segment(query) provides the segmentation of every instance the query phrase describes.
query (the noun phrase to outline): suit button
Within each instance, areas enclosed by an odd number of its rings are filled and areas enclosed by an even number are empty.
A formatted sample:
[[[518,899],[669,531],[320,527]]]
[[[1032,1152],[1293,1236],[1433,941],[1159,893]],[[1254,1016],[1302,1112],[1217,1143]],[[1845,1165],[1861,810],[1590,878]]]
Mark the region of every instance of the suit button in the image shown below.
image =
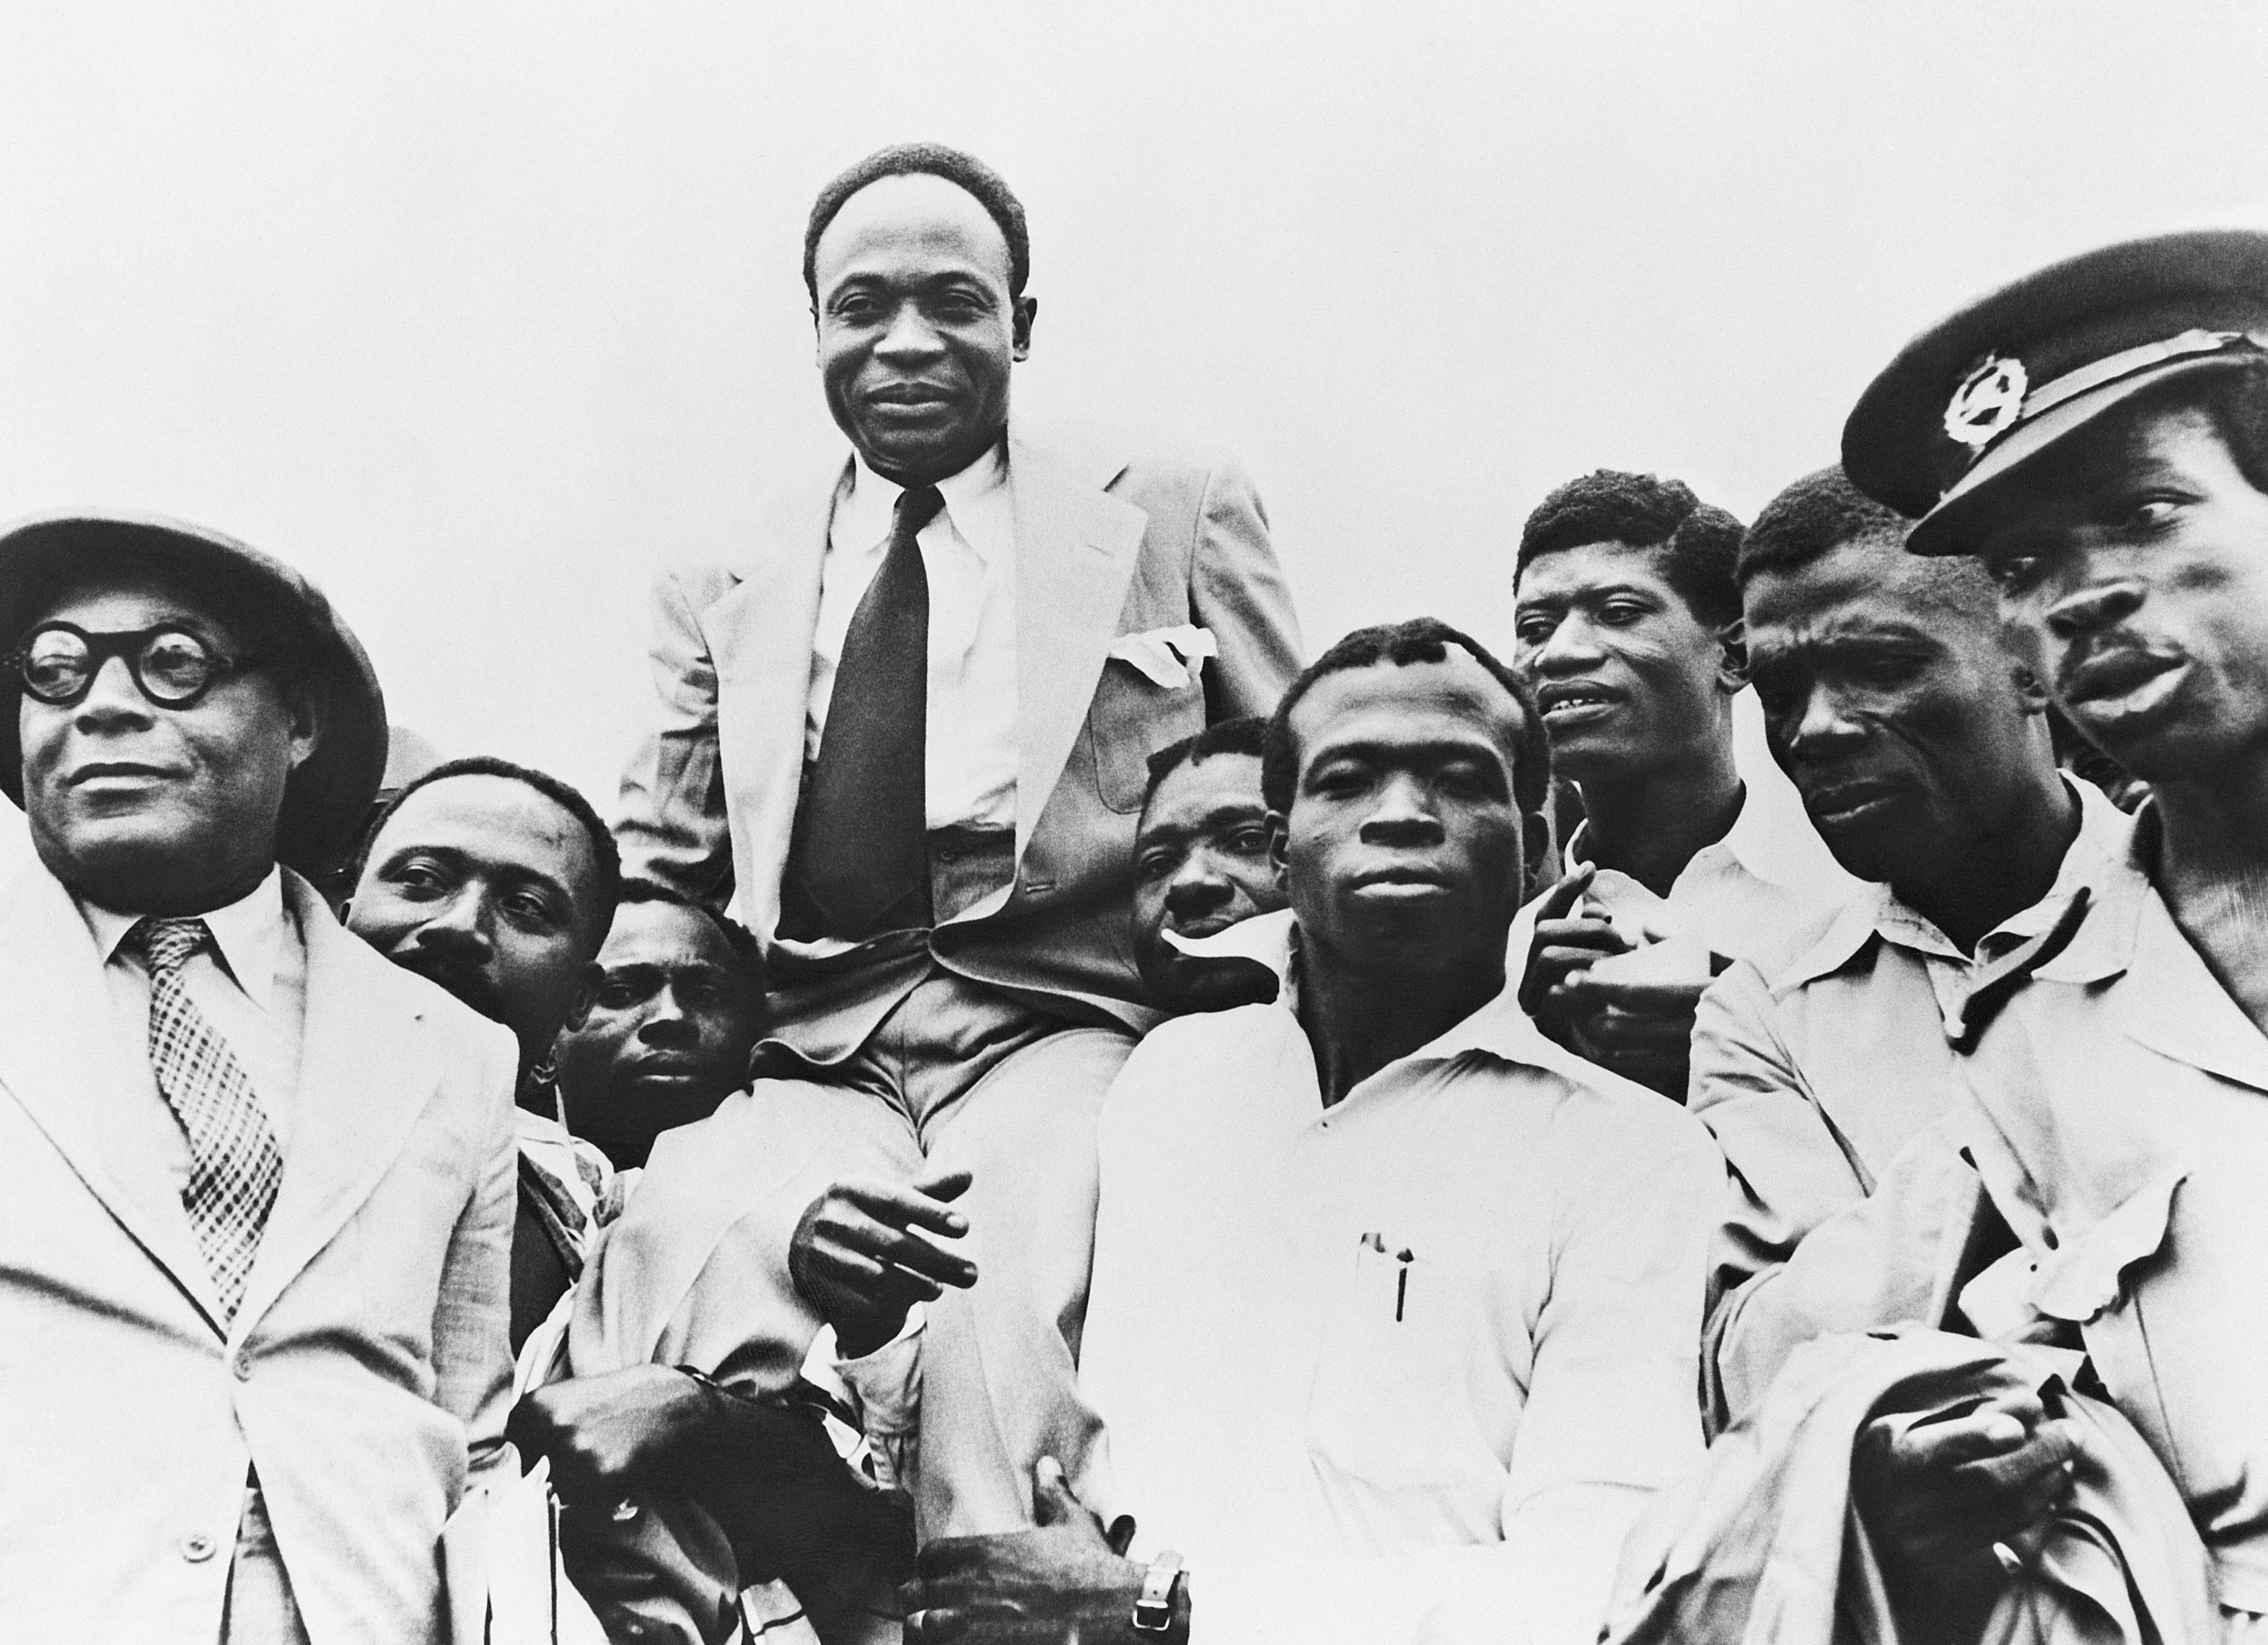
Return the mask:
[[[210,1560],[217,1550],[214,1538],[203,1533],[191,1533],[183,1537],[180,1543],[180,1551],[184,1560],[193,1563],[199,1563]]]
[[[248,1381],[252,1376],[253,1365],[252,1356],[247,1350],[240,1350],[234,1357],[232,1368],[236,1377],[240,1381]]]

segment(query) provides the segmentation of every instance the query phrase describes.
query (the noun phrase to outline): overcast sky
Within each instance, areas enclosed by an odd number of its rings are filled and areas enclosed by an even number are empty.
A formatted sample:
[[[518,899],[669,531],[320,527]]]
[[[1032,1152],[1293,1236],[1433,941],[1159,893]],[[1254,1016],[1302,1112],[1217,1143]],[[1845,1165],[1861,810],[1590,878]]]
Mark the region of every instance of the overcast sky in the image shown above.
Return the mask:
[[[1313,650],[1356,624],[1431,611],[1503,642],[1517,525],[1551,484],[1599,465],[1675,473],[1745,518],[1791,478],[1831,459],[1848,405],[1898,342],[1955,303],[2051,258],[2140,232],[2268,220],[2268,9],[2251,4],[1030,4],[862,0],[857,4],[145,4],[14,0],[0,10],[0,517],[81,505],[158,510],[213,525],[298,563],[331,593],[376,658],[394,714],[450,753],[497,752],[556,770],[611,808],[615,772],[644,710],[645,590],[663,564],[733,557],[767,488],[802,481],[843,450],[820,401],[798,260],[805,210],[828,175],[887,141],[937,137],[985,156],[1027,202],[1041,311],[1016,415],[1094,421],[1242,459],[1266,501]],[[23,848],[8,812],[0,858]]]

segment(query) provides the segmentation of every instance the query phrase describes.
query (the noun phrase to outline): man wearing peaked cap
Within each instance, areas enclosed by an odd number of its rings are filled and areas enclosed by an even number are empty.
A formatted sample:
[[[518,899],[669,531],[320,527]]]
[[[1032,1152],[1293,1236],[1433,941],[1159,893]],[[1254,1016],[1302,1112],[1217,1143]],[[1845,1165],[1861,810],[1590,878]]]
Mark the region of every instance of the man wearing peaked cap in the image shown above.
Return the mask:
[[[1873,1196],[1815,1231],[1784,1273],[1771,1305],[1830,1330],[1957,1309],[1979,1334],[2055,1340],[2088,1356],[2075,1387],[2099,1387],[2161,1461],[2190,1511],[2228,1638],[2268,1638],[2268,1318],[2257,1304],[2268,1282],[2268,233],[2184,234],[2114,246],[2048,268],[1963,310],[1911,343],[1864,394],[1844,431],[1845,468],[1861,488],[1918,521],[1908,540],[1915,553],[1975,554],[1994,580],[2007,642],[2082,732],[2153,789],[2134,828],[2128,868],[2009,974],[1977,989],[1952,1028],[1964,1092],[1937,1135],[1887,1166]],[[1853,1492],[1906,1600],[1981,1604],[2007,1580],[1992,1543],[2021,1546],[2079,1461],[2051,1398],[1862,1442]]]
[[[25,809],[38,859],[0,899],[0,1140],[11,1182],[0,1220],[0,1583],[11,1636],[178,1641],[445,1641],[479,1624],[485,1590],[476,1563],[443,1573],[451,1517],[499,1458],[510,1370],[504,1309],[514,1190],[510,1037],[342,932],[306,878],[334,863],[367,811],[387,756],[383,700],[365,655],[320,592],[288,567],[217,534],[158,520],[81,517],[33,520],[0,537],[0,787]]]

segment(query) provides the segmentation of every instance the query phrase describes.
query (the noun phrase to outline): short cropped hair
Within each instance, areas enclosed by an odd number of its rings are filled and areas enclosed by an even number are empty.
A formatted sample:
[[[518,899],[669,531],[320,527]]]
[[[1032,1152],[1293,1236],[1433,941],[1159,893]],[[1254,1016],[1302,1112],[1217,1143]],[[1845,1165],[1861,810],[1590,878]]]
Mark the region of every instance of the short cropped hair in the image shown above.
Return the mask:
[[[1356,629],[1336,643],[1292,681],[1266,726],[1263,756],[1263,794],[1270,809],[1284,816],[1290,813],[1299,773],[1299,753],[1290,728],[1291,713],[1315,682],[1329,674],[1388,664],[1399,666],[1446,661],[1451,645],[1464,650],[1505,689],[1520,711],[1521,727],[1514,750],[1513,797],[1521,812],[1539,816],[1545,807],[1550,780],[1550,745],[1535,697],[1524,681],[1476,640],[1435,618],[1421,617],[1398,623]]]
[[[1263,716],[1244,716],[1220,721],[1169,745],[1149,756],[1144,804],[1145,810],[1166,777],[1184,764],[1195,765],[1217,755],[1239,755],[1262,759],[1268,720]]]
[[[1661,574],[1698,621],[1713,629],[1739,620],[1741,602],[1733,574],[1743,532],[1740,521],[1724,510],[1703,503],[1687,485],[1675,479],[1602,469],[1563,484],[1550,494],[1526,520],[1516,555],[1515,579],[1538,557],[1594,544],[1607,543],[1658,551]]]
[[[619,850],[610,831],[587,800],[574,787],[546,773],[495,756],[474,755],[445,761],[407,783],[379,812],[364,834],[353,876],[357,885],[379,834],[407,800],[419,789],[451,777],[487,775],[520,782],[572,815],[590,840],[597,884],[593,886],[594,946],[603,942],[622,890]]]
[[[816,305],[815,253],[821,236],[850,197],[870,184],[891,176],[925,174],[939,177],[962,188],[982,205],[1002,232],[1009,253],[1010,296],[1020,299],[1028,278],[1030,260],[1027,226],[1022,204],[1003,179],[985,163],[963,151],[936,143],[919,142],[894,144],[862,159],[824,186],[814,203],[807,223],[803,251],[803,277],[813,303]]]
[[[1901,547],[1910,523],[1904,517],[1858,490],[1838,466],[1831,466],[1796,481],[1764,506],[1744,538],[1736,568],[1737,583],[1743,592],[1758,573],[1794,571],[1853,541],[1883,541]],[[1943,608],[1984,622],[1994,620],[1998,591],[1978,562],[1967,556],[1931,556],[1918,565],[1923,575],[1917,587]]]
[[[662,883],[642,878],[632,878],[622,881],[615,908],[635,904],[658,904],[684,908],[698,913],[716,929],[732,954],[753,999],[760,997],[766,977],[759,944],[752,932],[722,911]]]
[[[1734,576],[1742,588],[1757,570],[1795,569],[1852,541],[1887,536],[1902,543],[1911,523],[1897,512],[1859,490],[1837,464],[1800,478],[1768,503],[1748,530],[1740,548]]]

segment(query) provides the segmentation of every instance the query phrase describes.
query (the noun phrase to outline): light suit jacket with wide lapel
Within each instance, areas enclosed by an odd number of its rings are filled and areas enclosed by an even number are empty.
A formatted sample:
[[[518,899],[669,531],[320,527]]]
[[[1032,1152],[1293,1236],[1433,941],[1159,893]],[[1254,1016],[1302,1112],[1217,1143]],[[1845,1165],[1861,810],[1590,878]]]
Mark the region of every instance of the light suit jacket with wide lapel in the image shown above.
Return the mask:
[[[1270,712],[1300,664],[1295,620],[1257,499],[1233,466],[1130,459],[1120,450],[1042,444],[1011,432],[1008,467],[1015,523],[1019,743],[1015,883],[934,932],[931,950],[946,966],[1036,1002],[1140,1028],[1154,1017],[1141,1002],[1127,931],[1132,839],[1152,752],[1219,718]],[[780,890],[801,778],[810,666],[829,523],[848,466],[776,517],[736,563],[670,573],[659,582],[652,662],[661,715],[624,775],[620,834],[627,870],[720,904],[738,890],[743,912],[770,952],[798,948],[777,937]],[[1210,628],[1219,650],[1189,686],[1165,688],[1110,651],[1118,636],[1187,625]]]
[[[306,881],[286,874],[286,896],[306,943],[306,999],[299,1089],[284,1175],[239,1311],[225,1328],[190,1222],[148,1140],[171,1120],[145,1061],[118,1032],[93,940],[64,886],[35,864],[0,902],[0,1146],[11,1187],[0,1203],[0,1610],[24,1639],[217,1640],[248,1470],[256,1470],[285,1570],[314,1642],[445,1640],[438,1542],[468,1476],[499,1461],[510,1375],[505,1301],[515,1189],[512,1037],[344,933]]]

